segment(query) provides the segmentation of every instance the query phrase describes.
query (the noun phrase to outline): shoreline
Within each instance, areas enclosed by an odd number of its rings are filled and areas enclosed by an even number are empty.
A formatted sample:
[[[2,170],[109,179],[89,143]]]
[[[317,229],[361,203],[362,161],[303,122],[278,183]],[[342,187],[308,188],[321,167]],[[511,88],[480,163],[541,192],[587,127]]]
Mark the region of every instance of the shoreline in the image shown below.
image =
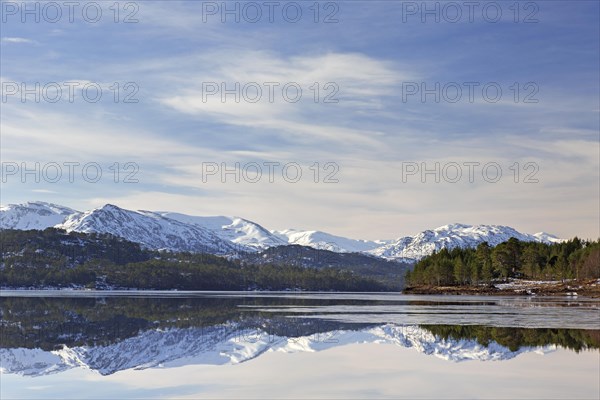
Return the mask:
[[[430,285],[409,286],[403,290],[403,294],[429,295],[501,295],[546,296],[567,296],[576,297],[580,296],[592,298],[600,298],[600,279],[596,280],[583,280],[579,281],[571,280],[562,282],[560,281],[532,281],[515,279],[508,282],[500,282],[487,285],[438,286]]]

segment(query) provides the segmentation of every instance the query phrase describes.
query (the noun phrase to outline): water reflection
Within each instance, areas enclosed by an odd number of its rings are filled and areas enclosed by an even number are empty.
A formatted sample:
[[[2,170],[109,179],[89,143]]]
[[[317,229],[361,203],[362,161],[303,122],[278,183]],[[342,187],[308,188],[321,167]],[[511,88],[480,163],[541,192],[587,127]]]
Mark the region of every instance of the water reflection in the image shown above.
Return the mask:
[[[1,365],[3,372],[34,376],[48,375],[77,367],[86,367],[105,375],[132,368],[170,367],[194,364],[222,365],[246,362],[269,352],[312,352],[355,343],[385,343],[410,348],[451,361],[478,360],[507,360],[525,352],[548,353],[560,347],[577,351],[588,350],[597,351],[600,347],[600,332],[597,321],[598,303],[593,301],[569,302],[545,299],[537,306],[515,299],[426,297],[417,299],[407,296],[355,295],[350,296],[330,295],[252,295],[197,294],[180,296],[98,296],[94,295],[73,297],[0,297]],[[549,327],[527,328],[514,318],[516,314],[545,322]],[[403,323],[393,323],[389,313],[395,315]],[[570,328],[555,327],[561,323]],[[492,325],[480,321],[494,321]]]

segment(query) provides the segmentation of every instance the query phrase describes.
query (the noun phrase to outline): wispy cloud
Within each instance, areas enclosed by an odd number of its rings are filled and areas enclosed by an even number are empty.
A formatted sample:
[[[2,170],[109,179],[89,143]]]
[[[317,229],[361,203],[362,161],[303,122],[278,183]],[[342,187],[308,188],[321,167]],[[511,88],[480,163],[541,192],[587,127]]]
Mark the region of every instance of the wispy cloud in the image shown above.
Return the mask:
[[[3,185],[2,202],[29,201],[34,194],[81,209],[109,201],[131,208],[163,209],[204,214],[238,214],[274,228],[315,228],[356,237],[389,238],[452,222],[508,224],[525,231],[547,230],[562,236],[598,236],[599,152],[599,107],[597,2],[545,4],[538,24],[513,23],[508,9],[503,23],[422,23],[418,16],[404,24],[401,3],[340,2],[339,23],[315,23],[308,8],[302,21],[293,25],[280,18],[274,23],[222,22],[219,14],[204,21],[200,1],[140,2],[139,23],[123,24],[106,17],[101,23],[3,24],[2,82],[26,83],[71,82],[99,84],[105,94],[98,103],[83,102],[79,89],[74,102],[23,101],[18,93],[2,104],[2,161],[94,161],[104,163],[134,161],[140,165],[140,184],[128,186],[112,184],[58,186],[14,183]],[[297,162],[307,169],[313,163],[336,162],[340,167],[338,184],[288,183],[202,182],[202,162],[228,163]],[[443,183],[402,182],[402,162],[471,162],[500,162],[507,178],[499,183]],[[474,102],[435,101],[433,95],[403,101],[402,91],[404,82],[447,83],[500,82],[504,96],[496,103],[484,101],[479,91]],[[223,103],[220,93],[203,98],[203,83],[224,83],[227,88],[256,82],[263,90],[261,101],[235,101],[230,93]],[[516,163],[537,162],[540,182],[532,185],[514,184],[508,168]],[[534,82],[539,86],[538,104],[515,102],[512,84]],[[287,83],[295,83],[304,90],[298,103],[284,100],[280,89]],[[125,82],[137,84],[139,103],[122,103]],[[332,91],[326,84],[335,83],[337,104],[323,102]],[[277,82],[274,101],[269,101],[267,82]],[[113,100],[115,82],[121,89],[119,101]],[[314,99],[314,82],[319,83],[318,103]]]
[[[30,39],[19,37],[2,37],[0,40],[1,43],[18,44],[39,44],[37,41]]]

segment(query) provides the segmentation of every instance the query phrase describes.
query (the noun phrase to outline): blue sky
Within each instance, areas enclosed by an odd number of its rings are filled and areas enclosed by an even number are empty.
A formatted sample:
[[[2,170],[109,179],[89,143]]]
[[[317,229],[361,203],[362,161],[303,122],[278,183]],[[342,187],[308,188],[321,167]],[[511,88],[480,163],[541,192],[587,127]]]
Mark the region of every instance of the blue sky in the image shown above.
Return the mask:
[[[109,202],[131,209],[171,210],[202,215],[240,215],[272,229],[301,228],[366,239],[393,238],[453,222],[511,225],[524,232],[548,231],[561,236],[599,237],[599,71],[599,3],[595,1],[550,1],[520,2],[516,24],[514,2],[479,2],[471,23],[464,2],[453,2],[464,15],[454,24],[446,2],[438,2],[440,21],[423,13],[424,2],[376,1],[319,2],[319,23],[314,22],[314,2],[296,2],[303,15],[297,23],[287,22],[281,10],[288,2],[278,2],[272,24],[259,1],[263,14],[259,22],[221,20],[222,2],[162,1],[119,2],[119,23],[114,22],[113,2],[96,2],[104,11],[98,23],[87,22],[82,15],[83,1],[69,22],[65,5],[62,18],[53,24],[51,11],[39,2],[40,22],[22,12],[21,3],[2,2],[0,78],[2,82],[1,155],[5,175],[2,183],[1,204],[40,199],[86,210]],[[276,166],[272,183],[264,170],[258,183],[202,174],[207,162],[230,168],[264,162],[300,165],[303,175],[296,184],[287,181]],[[64,176],[56,184],[22,173],[23,162],[32,169],[37,161],[40,165],[95,162],[102,167],[103,177],[94,184],[83,179],[78,169],[72,183]],[[257,103],[216,95],[203,98],[203,90],[209,82],[225,82],[228,88],[256,81],[264,95]],[[457,183],[430,175],[401,176],[408,163],[434,168],[436,161],[443,167],[458,164],[464,173]],[[9,94],[15,86],[33,88],[36,82],[43,86],[55,81],[63,90],[60,101],[48,102],[49,92],[37,103],[33,95]],[[406,95],[405,90],[423,85],[433,89],[437,83],[463,89],[463,97],[452,104],[450,90],[436,102],[434,96]],[[299,102],[288,102],[276,88],[272,102],[267,100],[264,82],[295,83],[303,89]],[[103,95],[97,103],[86,102],[78,88],[69,103],[64,82],[100,85]],[[124,170],[116,183],[111,165],[131,162],[139,167],[134,183],[123,183]],[[502,178],[491,184],[480,172],[487,162],[502,167]],[[495,102],[486,101],[480,89],[487,85],[501,88],[502,96]],[[337,84],[336,103],[323,103],[327,83]],[[126,82],[134,83],[136,103],[123,103]],[[463,163],[478,163],[472,183]],[[476,82],[473,101],[468,101],[466,82]],[[123,18],[133,10],[138,23],[124,23]],[[316,81],[320,88],[318,104],[314,100],[312,86]],[[333,11],[336,23],[323,23],[322,18]],[[322,182],[328,172],[335,172],[336,182]],[[115,81],[120,85],[120,101],[114,102]],[[20,168],[13,176],[5,174],[9,164]],[[340,170],[324,170],[325,163],[336,163]],[[215,4],[218,9],[215,15],[202,14]],[[497,22],[492,22],[496,8],[503,12]],[[318,183],[314,182],[315,163],[319,163]],[[530,172],[537,183],[523,182]],[[519,88],[519,101],[514,100],[515,87]],[[537,102],[523,102],[525,94]],[[515,183],[515,162],[520,172]]]

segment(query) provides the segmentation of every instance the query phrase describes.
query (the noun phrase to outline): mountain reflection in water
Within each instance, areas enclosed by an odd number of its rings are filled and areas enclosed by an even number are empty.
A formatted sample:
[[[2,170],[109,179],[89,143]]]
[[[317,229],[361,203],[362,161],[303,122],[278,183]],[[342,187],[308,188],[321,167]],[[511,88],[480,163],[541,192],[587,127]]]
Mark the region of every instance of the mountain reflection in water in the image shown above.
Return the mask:
[[[465,323],[457,324],[450,316],[444,324],[401,324],[389,322],[369,322],[374,310],[393,308],[428,314],[444,314],[448,308],[473,307],[488,309],[514,307],[524,309],[532,305],[500,299],[451,298],[447,297],[416,299],[406,296],[356,295],[220,295],[212,294],[181,296],[104,296],[97,294],[87,297],[0,297],[1,329],[0,356],[2,372],[34,376],[56,373],[76,367],[87,367],[104,375],[131,368],[139,369],[197,364],[219,365],[246,362],[270,351],[289,352],[318,351],[354,343],[386,343],[410,348],[451,361],[480,360],[507,360],[526,352],[548,353],[559,347],[579,352],[585,350],[597,351],[600,347],[600,329],[541,327],[493,326]],[[562,308],[571,322],[575,309],[585,315],[599,311],[597,301],[566,305],[558,300],[555,307],[545,299],[539,310],[549,310],[554,317]],[[353,315],[351,319],[338,318],[349,314]],[[337,315],[332,309],[340,309]]]

